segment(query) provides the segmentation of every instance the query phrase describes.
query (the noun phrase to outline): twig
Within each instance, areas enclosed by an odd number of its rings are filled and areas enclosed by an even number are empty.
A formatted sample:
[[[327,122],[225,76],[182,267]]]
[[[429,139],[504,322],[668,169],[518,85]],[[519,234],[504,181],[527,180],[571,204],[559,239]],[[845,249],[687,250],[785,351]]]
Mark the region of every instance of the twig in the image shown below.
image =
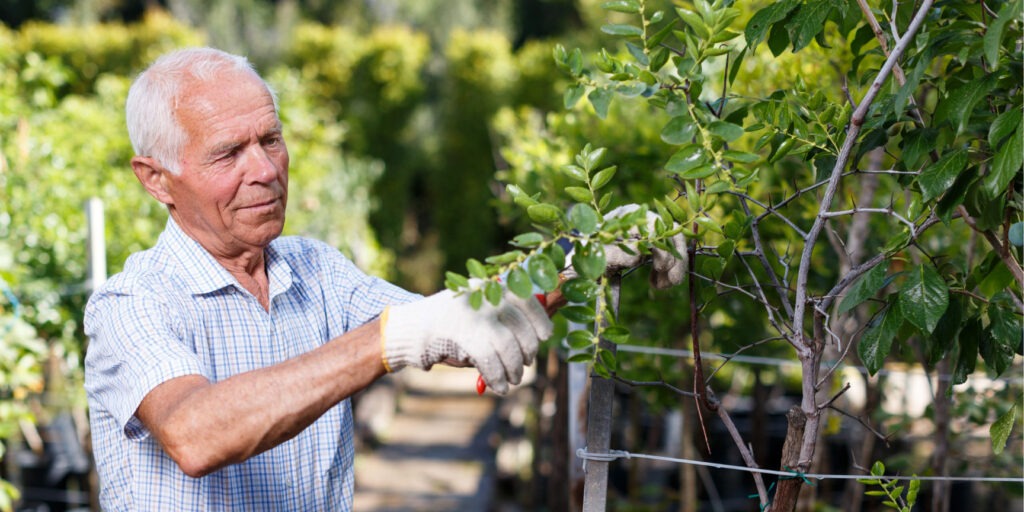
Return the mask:
[[[854,420],[861,424],[863,427],[885,443],[888,448],[889,445],[889,437],[879,432],[872,427],[866,421],[843,410],[831,404],[827,406],[829,409]]]
[[[748,467],[752,469],[760,469],[754,458],[744,442],[730,416],[724,407],[718,407],[717,412],[719,417],[722,421],[733,440],[739,451],[741,456]],[[758,492],[761,505],[766,505],[768,501],[767,491],[764,485],[763,478],[760,473],[752,473]],[[717,402],[710,387],[706,388],[709,400],[713,400]]]
[[[629,379],[622,377],[616,373],[612,373],[611,378],[616,381],[633,387],[659,387],[667,389],[679,395],[690,397],[698,397],[699,394],[681,389],[672,385],[665,381],[640,381]]]

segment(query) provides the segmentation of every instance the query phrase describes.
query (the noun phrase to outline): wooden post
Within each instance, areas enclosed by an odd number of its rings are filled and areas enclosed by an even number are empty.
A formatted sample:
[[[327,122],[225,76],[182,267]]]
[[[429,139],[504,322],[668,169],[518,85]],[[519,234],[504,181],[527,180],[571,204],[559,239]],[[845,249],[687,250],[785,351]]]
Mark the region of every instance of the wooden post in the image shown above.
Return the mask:
[[[591,388],[588,409],[587,432],[587,453],[592,454],[605,454],[609,452],[612,426],[612,416],[614,400],[614,381],[595,376],[591,380]],[[601,512],[606,511],[609,461],[587,460],[584,489],[583,508],[585,512]],[[611,310],[617,313],[620,293],[620,275],[609,276],[611,292]],[[603,338],[599,340],[599,348],[615,352],[615,344]]]

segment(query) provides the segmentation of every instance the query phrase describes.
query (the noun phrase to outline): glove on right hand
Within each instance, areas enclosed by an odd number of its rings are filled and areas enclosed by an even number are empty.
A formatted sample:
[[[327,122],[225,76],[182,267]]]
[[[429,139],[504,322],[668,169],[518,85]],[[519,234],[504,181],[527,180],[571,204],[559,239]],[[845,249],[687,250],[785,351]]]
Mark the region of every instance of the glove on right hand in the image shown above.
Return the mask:
[[[553,325],[540,303],[532,297],[525,300],[506,290],[498,307],[486,302],[476,311],[470,306],[467,293],[456,294],[448,289],[415,302],[388,307],[381,317],[381,329],[383,357],[389,371],[396,371],[406,366],[429,370],[434,364],[449,361],[469,364],[476,367],[492,390],[500,394],[507,393],[510,384],[518,384],[521,380],[524,366],[533,362],[539,343],[552,335]]]

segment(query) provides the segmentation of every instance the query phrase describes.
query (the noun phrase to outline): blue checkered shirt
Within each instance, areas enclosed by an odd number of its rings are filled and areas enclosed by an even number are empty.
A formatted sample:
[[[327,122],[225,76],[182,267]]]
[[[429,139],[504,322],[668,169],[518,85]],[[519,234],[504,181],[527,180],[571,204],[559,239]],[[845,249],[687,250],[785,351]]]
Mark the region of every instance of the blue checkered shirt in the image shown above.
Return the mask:
[[[147,393],[162,382],[186,375],[202,375],[212,382],[280,362],[306,352],[376,317],[386,305],[410,301],[415,295],[362,272],[336,250],[318,241],[296,237],[279,237],[266,248],[266,265],[270,286],[269,312],[199,245],[170,220],[154,248],[130,256],[122,272],[113,277],[92,296],[86,308],[85,329],[90,339],[85,360],[85,384],[90,409],[93,447],[100,480],[100,502],[104,511],[278,511],[351,510],[353,491],[353,423],[350,401],[341,402],[293,439],[263,453],[200,478],[186,476],[133,414]]]

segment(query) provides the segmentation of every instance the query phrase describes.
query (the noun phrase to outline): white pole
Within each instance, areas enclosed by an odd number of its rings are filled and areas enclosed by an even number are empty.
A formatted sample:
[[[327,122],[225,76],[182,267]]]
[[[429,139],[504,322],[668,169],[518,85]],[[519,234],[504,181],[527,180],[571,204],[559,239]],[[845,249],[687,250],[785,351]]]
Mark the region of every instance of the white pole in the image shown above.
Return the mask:
[[[88,253],[89,277],[86,284],[90,292],[94,291],[106,281],[107,275],[104,222],[104,209],[102,199],[93,196],[86,203],[86,214],[88,225]]]

